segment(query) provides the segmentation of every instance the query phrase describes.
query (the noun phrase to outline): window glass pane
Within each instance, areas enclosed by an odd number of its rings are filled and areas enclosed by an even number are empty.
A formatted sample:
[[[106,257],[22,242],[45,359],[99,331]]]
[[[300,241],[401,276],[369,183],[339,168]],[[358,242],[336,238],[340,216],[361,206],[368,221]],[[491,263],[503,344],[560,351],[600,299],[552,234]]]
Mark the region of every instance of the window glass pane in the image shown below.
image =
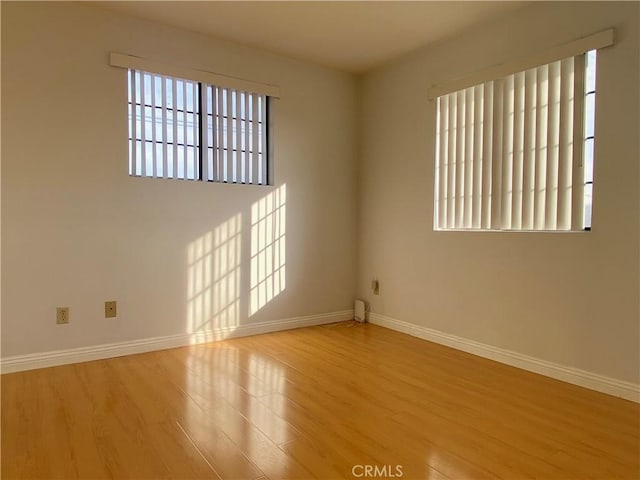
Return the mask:
[[[136,71],[135,75],[136,103],[136,139],[142,139],[142,120],[142,108],[139,104],[141,96],[141,84],[142,82],[140,73]],[[141,158],[138,155],[137,158]]]
[[[158,142],[156,142],[155,147],[155,156],[156,160],[157,176],[160,177],[164,177],[163,162],[163,148],[162,143]]]
[[[176,108],[180,111],[184,110],[183,84],[184,82],[180,80],[175,80],[176,86],[176,96],[175,100],[176,104]]]
[[[154,76],[154,87],[155,93],[156,105],[161,106],[162,104],[163,97],[162,96],[162,85],[164,80],[162,76],[158,75]]]
[[[590,138],[585,141],[584,154],[584,162],[585,182],[592,182],[593,180],[594,149],[594,138]]]
[[[585,136],[590,137],[594,136],[595,110],[595,93],[590,93],[586,95],[585,110]]]
[[[144,106],[144,137],[149,143],[152,138],[152,130],[153,126],[152,121],[152,106]],[[149,104],[148,103],[145,97],[145,105]],[[151,146],[150,142],[147,147]]]
[[[168,78],[164,81],[166,81],[166,104],[167,108],[172,109],[174,108],[173,93],[173,87],[174,81]]]
[[[184,178],[185,174],[184,167],[184,148],[179,147],[176,149],[177,155],[177,174],[173,177],[176,178]]]
[[[188,148],[187,151],[187,178],[192,180],[196,178],[196,168],[195,163],[194,148]]]
[[[169,178],[175,178],[174,170],[173,165],[174,146],[172,144],[168,144],[170,145],[167,145],[167,154],[168,158],[167,165],[167,172],[166,177]]]
[[[163,110],[160,108],[156,108],[155,113],[155,124],[154,122],[155,130],[155,137],[157,142],[162,143],[164,142],[164,129],[163,127],[165,122],[163,120]]]
[[[174,117],[174,111],[172,110],[167,110],[166,114],[167,120],[167,143],[169,144],[173,144],[174,142],[174,131],[173,127]]]
[[[209,181],[213,181],[214,179],[214,164],[213,160],[214,150],[212,147],[208,147],[207,157],[208,165],[207,177],[205,180]]]
[[[152,176],[153,174],[153,154],[152,143],[148,141],[147,141],[145,146],[145,150],[146,176]]]
[[[584,197],[585,223],[585,228],[591,228],[592,222],[591,220],[592,214],[593,186],[592,184],[588,184],[584,186],[585,199]]]
[[[193,117],[192,114],[189,114],[186,121],[187,129],[187,140],[186,138],[187,145],[194,145],[196,132],[195,131],[196,126],[193,121]]]
[[[141,173],[141,142],[136,141],[135,143],[136,155],[136,161],[134,166],[133,167],[133,175],[140,175]]]
[[[184,116],[183,111],[179,108],[176,113],[177,117],[177,131],[175,132],[176,136],[176,141],[178,145],[184,145],[185,141],[184,128]],[[181,98],[181,94],[177,94],[177,101],[180,105]]]
[[[586,91],[588,92],[595,91],[596,79],[596,51],[592,50],[587,53],[586,60]]]
[[[186,101],[186,108],[189,113],[192,113],[194,110],[194,102],[193,89],[191,84],[187,84]]]
[[[227,114],[227,92],[229,92],[225,89],[222,89],[222,99],[221,112],[223,116],[226,116]]]
[[[144,99],[145,98],[144,104],[147,105],[151,105],[151,75],[149,74],[144,74],[143,77]]]
[[[128,70],[127,79],[128,91],[127,100],[129,104],[132,102],[132,97],[131,84],[132,78],[131,80],[132,75],[132,71],[130,70]]]

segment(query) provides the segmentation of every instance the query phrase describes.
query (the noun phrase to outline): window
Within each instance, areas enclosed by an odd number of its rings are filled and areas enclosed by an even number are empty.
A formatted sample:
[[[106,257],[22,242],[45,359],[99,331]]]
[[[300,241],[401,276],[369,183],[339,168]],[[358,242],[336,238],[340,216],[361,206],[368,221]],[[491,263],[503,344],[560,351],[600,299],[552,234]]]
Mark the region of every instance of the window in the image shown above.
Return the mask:
[[[434,225],[435,230],[587,230],[591,228],[595,95],[595,50],[532,68],[446,94],[437,97],[437,123]]]
[[[591,222],[593,191],[594,154],[595,132],[595,105],[596,83],[596,50],[588,52],[586,59],[586,79],[585,86],[586,94],[585,103],[584,130],[585,134],[584,153],[584,226],[586,230],[591,230]]]
[[[271,182],[268,149],[268,121],[269,97],[264,95],[128,68],[129,137],[129,174],[135,176],[167,178],[215,182],[265,185]]]

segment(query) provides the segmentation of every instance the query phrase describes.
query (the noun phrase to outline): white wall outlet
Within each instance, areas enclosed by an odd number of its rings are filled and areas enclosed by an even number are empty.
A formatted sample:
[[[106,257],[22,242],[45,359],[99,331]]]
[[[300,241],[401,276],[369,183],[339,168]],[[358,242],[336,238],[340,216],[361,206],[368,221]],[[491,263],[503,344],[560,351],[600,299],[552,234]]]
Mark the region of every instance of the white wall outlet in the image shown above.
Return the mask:
[[[56,310],[56,324],[68,324],[70,315],[69,314],[69,307],[57,307]]]
[[[117,316],[117,302],[115,301],[106,301],[105,304],[105,318],[113,318]]]

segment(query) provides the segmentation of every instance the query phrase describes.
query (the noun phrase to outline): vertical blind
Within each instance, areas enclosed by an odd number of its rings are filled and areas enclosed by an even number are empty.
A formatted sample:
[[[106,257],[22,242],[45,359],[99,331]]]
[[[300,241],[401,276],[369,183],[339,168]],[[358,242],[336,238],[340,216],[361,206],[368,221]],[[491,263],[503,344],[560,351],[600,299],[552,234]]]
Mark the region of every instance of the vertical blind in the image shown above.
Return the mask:
[[[129,70],[129,87],[128,92],[129,114],[129,174],[136,176],[168,178],[197,179],[199,175],[198,164],[199,115],[197,106],[199,83],[145,72]]]
[[[582,164],[584,85],[584,55],[581,54],[437,97],[436,179],[435,184],[435,229],[555,230],[584,229],[584,174]]]
[[[128,74],[129,136],[129,174],[135,176],[198,180],[231,183],[265,184],[269,182],[267,131],[268,99],[266,95],[219,87],[158,74],[129,69]]]
[[[207,115],[207,134],[203,138],[203,150],[206,151],[203,176],[205,180],[223,182],[261,184],[267,183],[267,137],[266,133],[267,113],[267,101],[266,96],[206,85],[204,103]]]

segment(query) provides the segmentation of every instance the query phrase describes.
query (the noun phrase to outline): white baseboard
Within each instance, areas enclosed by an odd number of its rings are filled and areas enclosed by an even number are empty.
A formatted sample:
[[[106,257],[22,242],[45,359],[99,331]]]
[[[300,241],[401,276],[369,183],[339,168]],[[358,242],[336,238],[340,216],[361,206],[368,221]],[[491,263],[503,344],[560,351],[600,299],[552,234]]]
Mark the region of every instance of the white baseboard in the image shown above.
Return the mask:
[[[428,328],[374,313],[369,313],[368,319],[370,323],[378,325],[423,339],[447,346],[516,367],[580,386],[640,403],[640,385],[603,376],[579,369],[558,364],[504,349],[484,344],[452,335]]]
[[[0,373],[8,373],[108,358],[197,344],[237,337],[247,336],[278,331],[345,321],[353,319],[353,310],[346,310],[336,312],[298,317],[280,320],[243,325],[232,328],[224,328],[194,333],[188,333],[123,342],[39,353],[6,357],[0,360]]]

